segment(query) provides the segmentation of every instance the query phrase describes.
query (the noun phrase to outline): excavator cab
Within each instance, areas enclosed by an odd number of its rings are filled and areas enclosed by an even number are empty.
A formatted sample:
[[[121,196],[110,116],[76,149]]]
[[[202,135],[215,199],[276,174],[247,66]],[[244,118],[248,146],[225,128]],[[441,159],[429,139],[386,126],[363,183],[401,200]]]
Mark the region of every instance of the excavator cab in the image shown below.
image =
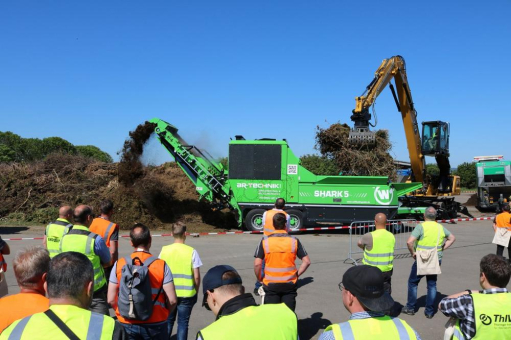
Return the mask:
[[[423,156],[449,155],[449,123],[440,121],[431,121],[427,122],[422,122],[422,144],[421,148]]]

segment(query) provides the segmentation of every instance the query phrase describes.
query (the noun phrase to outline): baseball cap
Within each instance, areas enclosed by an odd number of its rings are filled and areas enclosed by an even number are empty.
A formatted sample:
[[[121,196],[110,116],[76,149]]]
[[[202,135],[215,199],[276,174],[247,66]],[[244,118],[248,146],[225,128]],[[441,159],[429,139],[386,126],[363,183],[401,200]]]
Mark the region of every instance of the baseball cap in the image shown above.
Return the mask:
[[[203,306],[205,306],[206,296],[208,290],[212,290],[219,287],[230,284],[242,284],[242,279],[234,268],[228,265],[217,265],[209,270],[206,274],[203,279],[203,293],[205,297],[203,301]],[[223,273],[232,271],[239,275],[230,279],[224,280],[222,279]]]
[[[347,290],[352,294],[369,310],[377,312],[383,312],[391,309],[394,304],[394,301],[390,295],[384,291],[384,281],[382,271],[376,267],[365,265],[360,265],[349,268],[344,274],[342,282],[346,290]]]

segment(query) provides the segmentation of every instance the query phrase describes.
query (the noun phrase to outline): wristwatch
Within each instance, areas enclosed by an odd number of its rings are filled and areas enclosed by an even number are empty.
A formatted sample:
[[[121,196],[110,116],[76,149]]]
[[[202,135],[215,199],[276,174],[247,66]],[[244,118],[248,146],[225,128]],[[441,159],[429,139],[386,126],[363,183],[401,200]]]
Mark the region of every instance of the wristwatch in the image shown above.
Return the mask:
[[[473,292],[469,289],[464,290],[467,291],[470,296],[472,293]]]

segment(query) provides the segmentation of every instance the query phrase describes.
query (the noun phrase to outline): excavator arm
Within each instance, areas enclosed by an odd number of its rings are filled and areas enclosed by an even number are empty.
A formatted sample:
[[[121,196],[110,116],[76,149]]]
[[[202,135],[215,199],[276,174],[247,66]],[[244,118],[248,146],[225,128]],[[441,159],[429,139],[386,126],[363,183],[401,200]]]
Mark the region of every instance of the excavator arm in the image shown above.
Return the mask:
[[[414,176],[413,181],[424,182],[425,178],[425,160],[421,150],[421,138],[417,120],[417,114],[413,102],[407,79],[406,70],[406,65],[403,57],[399,56],[395,56],[384,60],[375,72],[375,76],[362,95],[356,98],[356,106],[350,119],[354,122],[354,128],[349,137],[350,142],[354,144],[375,144],[375,138],[374,133],[369,130],[370,125],[374,127],[375,125],[370,124],[371,116],[369,108],[374,105],[376,99],[386,86],[389,85],[393,95],[398,110],[401,114],[409,153],[412,170]],[[393,78],[396,85],[395,88],[391,82]]]

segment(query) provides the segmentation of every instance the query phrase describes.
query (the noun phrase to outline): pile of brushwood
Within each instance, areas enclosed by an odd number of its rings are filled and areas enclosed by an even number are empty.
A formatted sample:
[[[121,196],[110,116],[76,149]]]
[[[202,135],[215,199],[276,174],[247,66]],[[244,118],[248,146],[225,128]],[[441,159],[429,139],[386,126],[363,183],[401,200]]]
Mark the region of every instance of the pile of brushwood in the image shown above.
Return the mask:
[[[0,226],[17,221],[37,224],[50,222],[58,217],[58,208],[62,205],[75,206],[81,204],[93,205],[94,213],[99,214],[98,207],[103,198],[114,201],[115,211],[111,219],[120,224],[121,228],[128,228],[136,222],[144,223],[152,228],[168,228],[171,223],[181,220],[186,223],[190,232],[210,231],[215,228],[228,229],[236,227],[236,221],[232,213],[224,211],[212,211],[207,202],[199,202],[195,188],[180,168],[174,163],[168,163],[158,166],[144,166],[140,161],[144,144],[154,130],[154,125],[147,123],[138,126],[130,135],[123,148],[120,163],[103,163],[87,157],[65,154],[52,154],[39,161],[28,163],[0,163]]]
[[[375,131],[376,139],[376,144],[371,146],[367,145],[351,145],[348,140],[350,128],[347,124],[336,123],[325,129],[318,126],[316,132],[316,149],[324,156],[334,161],[342,175],[373,176],[387,176],[393,179],[397,176],[393,158],[390,154],[392,147],[387,130],[379,130]]]

